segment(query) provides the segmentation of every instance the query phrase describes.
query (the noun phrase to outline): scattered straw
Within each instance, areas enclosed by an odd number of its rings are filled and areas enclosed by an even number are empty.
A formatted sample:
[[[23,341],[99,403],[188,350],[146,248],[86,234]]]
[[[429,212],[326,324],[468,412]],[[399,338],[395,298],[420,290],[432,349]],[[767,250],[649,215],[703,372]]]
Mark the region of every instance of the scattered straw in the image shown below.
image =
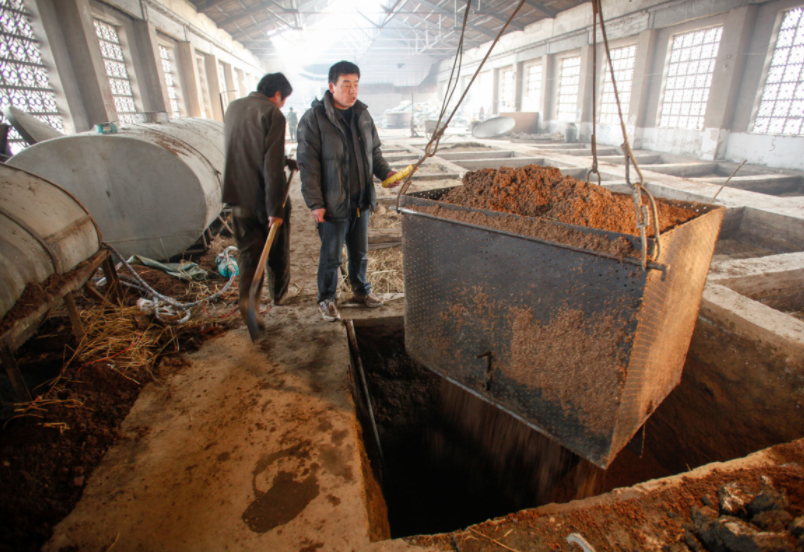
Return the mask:
[[[402,223],[402,215],[392,210],[381,207],[374,213],[370,216],[369,227],[373,229],[390,228],[400,227]]]
[[[497,540],[484,534],[481,532],[474,529],[470,527],[469,531],[485,538],[497,545],[503,548],[512,552],[519,552],[515,549],[510,547],[503,544]],[[511,532],[509,531],[506,536]]]
[[[376,293],[404,293],[404,283],[402,250],[401,246],[374,250],[368,252],[368,258],[367,277],[372,287],[372,291]]]
[[[371,250],[368,253],[367,277],[374,293],[404,293],[403,260],[401,247],[391,247],[382,249]],[[341,269],[341,275],[340,288],[342,292],[351,293],[351,288],[348,278],[348,268],[347,253],[344,248]]]

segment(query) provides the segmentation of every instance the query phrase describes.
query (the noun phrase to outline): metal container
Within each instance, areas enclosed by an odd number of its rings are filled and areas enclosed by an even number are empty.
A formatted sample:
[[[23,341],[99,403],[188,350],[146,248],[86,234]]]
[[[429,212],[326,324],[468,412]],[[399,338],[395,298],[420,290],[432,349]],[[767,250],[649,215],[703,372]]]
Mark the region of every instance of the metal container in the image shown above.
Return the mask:
[[[49,140],[30,147],[13,157],[8,163],[52,180],[76,196],[93,214],[106,240],[126,256],[136,254],[156,259],[165,259],[182,252],[195,242],[209,225],[220,213],[222,206],[222,175],[225,160],[222,123],[203,119],[177,119],[165,124],[132,124],[123,126],[118,133],[103,135],[90,132]]]
[[[578,129],[575,123],[568,123],[565,130],[565,143],[576,143],[578,139]]]
[[[396,129],[406,128],[410,127],[412,114],[409,110],[402,112],[386,112],[386,120],[387,128]]]
[[[605,469],[680,380],[724,209],[701,204],[684,204],[702,214],[662,235],[662,258],[643,272],[639,259],[622,259],[596,251],[435,217],[406,208],[413,205],[433,205],[444,189],[402,197],[406,348],[412,358],[466,390],[498,406],[570,450]],[[632,236],[544,220],[545,224],[628,240],[639,250],[639,239]],[[442,204],[445,208],[497,216],[514,216]]]
[[[25,171],[0,164],[0,319],[12,308],[29,282],[44,282],[50,275],[66,273],[99,251],[101,240],[100,235],[88,210],[70,194],[52,182]]]
[[[512,131],[516,125],[515,119],[507,116],[497,116],[489,119],[480,123],[471,130],[472,135],[476,138],[485,139],[499,137]]]

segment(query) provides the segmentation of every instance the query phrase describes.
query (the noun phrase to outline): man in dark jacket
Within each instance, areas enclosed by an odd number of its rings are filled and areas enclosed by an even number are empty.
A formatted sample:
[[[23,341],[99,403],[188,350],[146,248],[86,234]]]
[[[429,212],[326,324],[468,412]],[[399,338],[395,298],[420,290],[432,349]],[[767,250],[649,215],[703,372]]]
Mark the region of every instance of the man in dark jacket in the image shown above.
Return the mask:
[[[225,144],[226,158],[223,186],[223,201],[232,206],[233,221],[236,243],[240,252],[239,265],[240,312],[245,320],[249,290],[271,225],[280,224],[267,264],[270,296],[277,305],[288,298],[290,275],[290,200],[283,206],[287,186],[284,167],[288,166],[297,170],[298,166],[295,161],[286,159],[284,152],[285,118],[280,110],[293,89],[283,73],[266,74],[260,82],[256,92],[230,103],[225,115]],[[259,292],[263,288],[261,278]]]
[[[310,108],[301,118],[298,129],[298,153],[303,197],[317,225],[321,243],[318,273],[318,298],[320,311],[326,320],[334,321],[340,318],[336,304],[336,297],[343,244],[347,245],[349,278],[355,301],[374,308],[383,304],[372,292],[366,276],[367,264],[369,213],[376,209],[376,196],[372,176],[383,180],[395,174],[383,157],[379,137],[366,105],[357,100],[360,71],[355,64],[342,60],[329,69],[329,91],[325,93],[323,100],[315,100]]]

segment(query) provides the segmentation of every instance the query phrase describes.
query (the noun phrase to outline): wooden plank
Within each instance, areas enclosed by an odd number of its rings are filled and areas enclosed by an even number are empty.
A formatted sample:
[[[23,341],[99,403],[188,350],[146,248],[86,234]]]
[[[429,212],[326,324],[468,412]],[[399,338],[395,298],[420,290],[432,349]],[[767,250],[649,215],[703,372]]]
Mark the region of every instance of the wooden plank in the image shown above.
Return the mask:
[[[106,278],[107,288],[111,297],[119,301],[122,297],[122,291],[118,275],[116,271],[114,263],[110,254],[108,254],[106,259],[102,263],[102,269]]]
[[[15,359],[12,351],[7,343],[0,344],[0,359],[10,379],[16,395],[18,402],[30,402],[32,399]]]
[[[79,316],[75,302],[71,292],[67,292],[64,297],[64,301],[71,324],[73,335],[78,343],[80,343],[85,334],[83,326]]]
[[[395,228],[373,228],[368,230],[368,243],[371,244],[400,243],[401,245],[402,237],[402,230],[400,226]]]

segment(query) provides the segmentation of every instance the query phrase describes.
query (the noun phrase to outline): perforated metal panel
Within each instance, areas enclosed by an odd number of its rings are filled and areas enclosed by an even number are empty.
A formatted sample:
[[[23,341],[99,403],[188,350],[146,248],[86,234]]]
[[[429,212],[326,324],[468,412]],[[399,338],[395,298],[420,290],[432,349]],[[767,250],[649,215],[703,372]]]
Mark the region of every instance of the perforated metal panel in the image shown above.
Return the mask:
[[[702,215],[666,234],[662,242],[669,270],[642,271],[635,259],[620,260],[602,254],[432,216],[403,209],[406,350],[414,359],[469,391],[507,411],[591,462],[605,468],[679,380],[724,209],[701,206]],[[428,197],[438,197],[441,190],[403,197],[402,206],[435,204]],[[624,238],[639,246],[635,237],[572,226],[586,232]],[[453,210],[477,211],[440,204]]]

